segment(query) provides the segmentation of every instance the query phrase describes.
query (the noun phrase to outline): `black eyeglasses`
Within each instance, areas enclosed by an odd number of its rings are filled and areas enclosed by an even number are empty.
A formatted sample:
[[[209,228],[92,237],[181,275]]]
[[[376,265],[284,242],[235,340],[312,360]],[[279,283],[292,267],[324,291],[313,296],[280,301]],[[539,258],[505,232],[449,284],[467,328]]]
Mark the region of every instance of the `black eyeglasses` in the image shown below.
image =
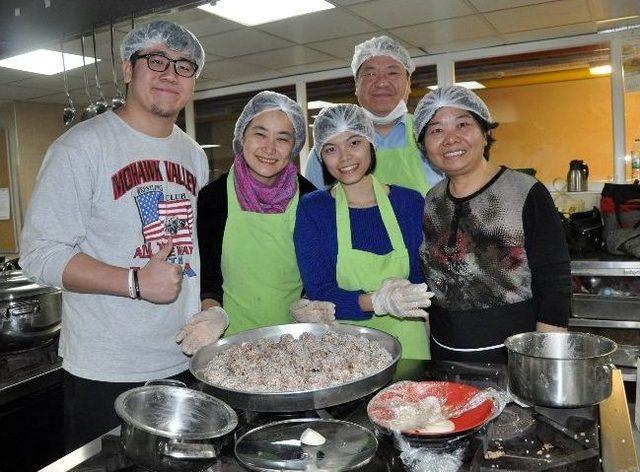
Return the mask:
[[[146,59],[149,69],[153,71],[160,72],[166,71],[171,63],[173,63],[175,73],[182,77],[189,78],[194,76],[199,66],[195,63],[185,59],[172,60],[161,54],[145,54],[141,55],[134,53],[131,57],[132,62],[142,58]]]

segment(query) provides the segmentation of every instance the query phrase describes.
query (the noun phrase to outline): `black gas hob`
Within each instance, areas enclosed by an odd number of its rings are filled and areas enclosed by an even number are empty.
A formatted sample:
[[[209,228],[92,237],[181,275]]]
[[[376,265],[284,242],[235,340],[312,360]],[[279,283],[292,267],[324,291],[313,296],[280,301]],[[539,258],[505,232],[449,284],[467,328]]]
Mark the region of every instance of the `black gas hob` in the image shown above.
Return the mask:
[[[458,471],[575,471],[586,472],[602,470],[599,419],[597,407],[573,409],[525,408],[510,402],[501,415],[488,425],[470,435],[446,442],[429,444],[430,452],[437,454],[458,453],[462,463]],[[367,398],[323,410],[281,415],[239,411],[239,427],[227,437],[227,441],[219,459],[207,472],[232,472],[245,470],[233,456],[233,440],[256,426],[293,417],[313,417],[343,419],[373,428],[366,414]],[[506,388],[506,371],[504,366],[482,364],[400,361],[395,380],[444,380],[466,383],[482,387]],[[125,471],[136,472],[140,470],[124,454],[117,435],[107,435],[102,438],[101,451],[75,467],[66,470],[77,472],[108,472]],[[366,465],[358,469],[364,472],[385,471],[392,472],[410,470],[403,464],[392,438],[379,433],[379,446],[375,457]]]
[[[63,390],[62,359],[57,356],[57,338],[47,344],[30,350],[5,353],[0,353],[0,431],[0,442],[3,452],[0,456],[0,472],[28,472],[37,470],[61,456],[64,452],[63,441]]]

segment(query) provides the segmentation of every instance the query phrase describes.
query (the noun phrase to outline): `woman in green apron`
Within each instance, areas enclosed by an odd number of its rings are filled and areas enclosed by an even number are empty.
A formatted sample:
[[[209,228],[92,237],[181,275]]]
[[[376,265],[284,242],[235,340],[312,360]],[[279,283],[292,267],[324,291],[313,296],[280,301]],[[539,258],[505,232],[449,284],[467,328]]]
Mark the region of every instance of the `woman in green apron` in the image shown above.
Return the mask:
[[[335,303],[335,315],[338,320],[379,329],[397,337],[403,346],[403,358],[428,359],[429,353],[425,322],[431,295],[424,283],[418,258],[418,251],[422,238],[421,223],[424,201],[419,192],[402,187],[382,184],[371,174],[375,166],[374,125],[359,107],[349,104],[341,104],[323,109],[314,122],[314,145],[320,152],[323,166],[337,182],[329,191],[317,191],[303,197],[299,205],[294,237],[297,258],[307,298]],[[311,321],[310,311],[295,305],[291,313],[297,321]]]
[[[199,194],[197,223],[201,263],[201,294],[203,308],[215,311],[229,322],[226,335],[249,329],[290,322],[289,305],[301,296],[302,284],[295,257],[293,233],[299,196],[316,189],[298,173],[293,160],[303,147],[306,137],[306,126],[303,112],[296,102],[283,95],[270,91],[257,93],[247,104],[235,124],[233,146],[235,157],[231,170],[203,188]]]

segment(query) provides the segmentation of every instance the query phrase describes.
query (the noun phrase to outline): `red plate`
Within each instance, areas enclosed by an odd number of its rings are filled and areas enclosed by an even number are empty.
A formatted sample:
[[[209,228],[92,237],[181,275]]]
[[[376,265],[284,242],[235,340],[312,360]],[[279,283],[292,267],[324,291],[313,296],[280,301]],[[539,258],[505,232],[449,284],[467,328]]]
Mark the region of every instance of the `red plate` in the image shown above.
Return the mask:
[[[445,406],[454,407],[465,404],[479,389],[473,386],[459,383],[440,381],[425,381],[421,382],[403,381],[391,385],[374,396],[368,404],[367,411],[369,417],[376,425],[388,430],[388,421],[395,418],[395,413],[388,405],[391,400],[404,401],[408,403],[416,403],[429,396],[433,396],[443,401]],[[487,400],[477,407],[464,413],[459,417],[451,419],[455,427],[454,431],[446,433],[429,433],[418,429],[404,430],[400,432],[413,436],[442,436],[459,435],[484,425],[490,419],[494,406],[492,400]]]

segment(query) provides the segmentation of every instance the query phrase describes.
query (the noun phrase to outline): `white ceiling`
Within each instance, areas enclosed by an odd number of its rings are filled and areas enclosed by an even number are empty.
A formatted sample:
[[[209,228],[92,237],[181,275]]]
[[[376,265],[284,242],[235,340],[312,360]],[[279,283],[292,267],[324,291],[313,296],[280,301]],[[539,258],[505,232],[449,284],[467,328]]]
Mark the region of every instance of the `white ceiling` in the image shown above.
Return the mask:
[[[543,39],[594,33],[601,29],[619,24],[640,23],[640,19],[602,22],[640,14],[640,0],[329,0],[337,8],[249,28],[194,8],[169,12],[137,19],[136,23],[157,18],[171,19],[189,28],[201,41],[207,53],[206,65],[197,83],[197,91],[254,81],[348,66],[355,45],[373,36],[386,34],[401,40],[414,56],[447,52]],[[0,68],[0,100],[31,100],[41,102],[64,103],[63,74],[45,76]],[[100,59],[99,75],[105,95],[110,100],[114,92],[108,29],[97,32],[97,55]],[[69,71],[69,84],[74,102],[81,106],[87,103],[82,68]],[[129,22],[116,24],[116,45],[130,27]],[[64,43],[65,52],[80,53],[80,39]],[[91,94],[96,97],[93,65],[86,68],[91,81]],[[60,44],[45,44],[47,48],[60,50]],[[92,42],[87,35],[88,52],[92,52]]]

